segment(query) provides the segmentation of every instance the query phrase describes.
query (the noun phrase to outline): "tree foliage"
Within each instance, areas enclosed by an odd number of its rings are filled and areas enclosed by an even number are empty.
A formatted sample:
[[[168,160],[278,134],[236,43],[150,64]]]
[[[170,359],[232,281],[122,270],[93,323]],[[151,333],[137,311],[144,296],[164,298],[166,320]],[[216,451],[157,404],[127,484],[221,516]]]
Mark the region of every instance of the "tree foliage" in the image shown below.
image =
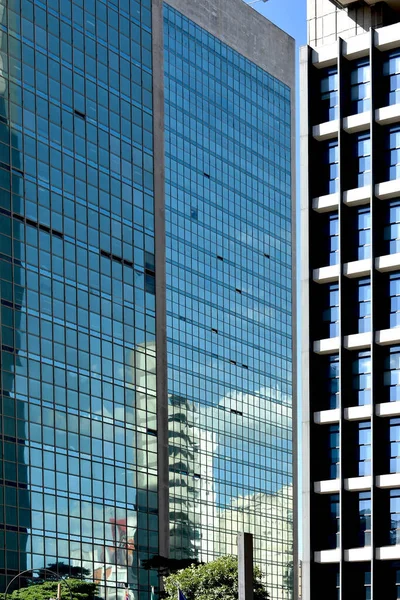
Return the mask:
[[[176,600],[178,586],[189,600],[238,600],[238,559],[234,556],[224,556],[206,564],[194,565],[179,571],[164,578],[165,593],[165,597],[171,600]],[[254,600],[267,600],[269,595],[262,580],[262,574],[259,568],[255,565],[253,582]]]
[[[164,577],[193,565],[203,564],[195,559],[179,559],[167,558],[160,555],[156,555],[148,559],[141,561],[141,566],[146,570],[157,570],[159,574]]]
[[[33,583],[37,583],[52,580],[59,580],[60,576],[63,579],[67,578],[78,579],[84,579],[90,575],[90,571],[85,568],[64,563],[61,561],[59,562],[49,564],[46,568],[40,569],[35,573],[35,577],[30,581]]]
[[[7,600],[47,600],[57,597],[58,581],[54,580],[49,580],[42,583],[35,583],[19,589],[15,589],[12,593],[7,594]],[[61,582],[61,600],[71,600],[72,593],[72,600],[95,600],[97,589],[96,583],[79,579],[68,578]]]

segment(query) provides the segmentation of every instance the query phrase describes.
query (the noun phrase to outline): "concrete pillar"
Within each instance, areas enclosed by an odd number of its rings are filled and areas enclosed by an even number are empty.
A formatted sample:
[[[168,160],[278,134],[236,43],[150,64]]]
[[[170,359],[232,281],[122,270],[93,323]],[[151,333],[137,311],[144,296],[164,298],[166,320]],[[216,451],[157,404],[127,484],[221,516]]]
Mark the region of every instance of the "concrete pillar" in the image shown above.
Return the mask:
[[[238,533],[238,594],[239,600],[253,600],[253,538],[252,534],[246,533]]]

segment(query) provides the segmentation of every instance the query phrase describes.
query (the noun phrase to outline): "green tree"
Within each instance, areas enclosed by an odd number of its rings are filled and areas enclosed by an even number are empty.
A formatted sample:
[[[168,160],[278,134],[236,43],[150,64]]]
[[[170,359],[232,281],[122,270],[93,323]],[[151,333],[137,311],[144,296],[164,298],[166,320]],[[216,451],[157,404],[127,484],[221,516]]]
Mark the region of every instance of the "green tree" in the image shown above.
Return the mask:
[[[167,558],[160,555],[155,555],[149,559],[141,560],[141,566],[146,570],[157,570],[159,574],[164,577],[193,565],[197,566],[204,563],[200,563],[195,559],[189,559],[185,558],[183,559],[179,559]]]
[[[180,588],[188,600],[238,600],[238,561],[236,556],[224,556],[206,564],[194,565],[179,571],[164,578],[165,597],[171,600],[176,600],[177,594],[177,589]],[[269,595],[263,582],[261,570],[255,565],[253,582],[254,600],[267,600]]]
[[[47,600],[57,597],[58,582],[54,580],[50,580],[43,583],[34,583],[23,588],[17,589],[7,595],[7,600]],[[62,600],[71,600],[72,593],[72,600],[94,600],[97,592],[97,584],[93,582],[69,578],[61,582],[61,596]]]
[[[49,564],[46,568],[40,569],[34,573],[35,577],[31,579],[31,583],[42,583],[46,581],[64,579],[68,578],[77,579],[84,579],[90,576],[90,571],[85,568],[71,565],[61,561],[59,562]]]

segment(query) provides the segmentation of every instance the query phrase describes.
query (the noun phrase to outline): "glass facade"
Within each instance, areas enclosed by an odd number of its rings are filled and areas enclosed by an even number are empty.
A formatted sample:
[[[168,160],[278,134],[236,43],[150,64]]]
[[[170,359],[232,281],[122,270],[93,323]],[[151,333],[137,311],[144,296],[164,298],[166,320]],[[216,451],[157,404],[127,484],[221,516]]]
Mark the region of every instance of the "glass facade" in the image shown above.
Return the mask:
[[[238,531],[253,531],[255,558],[267,576],[267,589],[274,600],[293,598],[292,347],[292,288],[291,89],[166,5],[164,15],[165,63],[165,116],[167,289],[157,281],[159,238],[159,170],[159,114],[153,115],[162,94],[153,94],[152,0],[0,0],[0,438],[0,593],[18,572],[61,563],[97,582],[99,600],[146,600],[159,583],[157,573],[143,568],[143,561],[159,554],[166,545],[163,523],[158,449],[163,392],[156,389],[160,351],[159,307],[167,293],[169,489],[171,557],[204,560],[235,552]],[[159,66],[154,56],[154,85]]]
[[[170,507],[171,557],[193,557],[206,561],[218,555],[235,553],[237,531],[253,532],[255,559],[265,573],[268,591],[274,599],[293,598],[288,576],[292,559],[292,475],[291,234],[290,118],[291,114],[290,89],[172,8],[164,7],[165,75],[167,279],[167,313],[170,444]]]
[[[51,0],[45,2],[26,0],[0,0],[0,187],[1,409],[0,589],[21,569],[44,567],[57,562],[86,569],[99,586],[99,597],[122,598],[128,583],[130,598],[148,597],[153,576],[139,568],[139,560],[158,553],[155,355],[154,241],[151,22],[151,1]]]

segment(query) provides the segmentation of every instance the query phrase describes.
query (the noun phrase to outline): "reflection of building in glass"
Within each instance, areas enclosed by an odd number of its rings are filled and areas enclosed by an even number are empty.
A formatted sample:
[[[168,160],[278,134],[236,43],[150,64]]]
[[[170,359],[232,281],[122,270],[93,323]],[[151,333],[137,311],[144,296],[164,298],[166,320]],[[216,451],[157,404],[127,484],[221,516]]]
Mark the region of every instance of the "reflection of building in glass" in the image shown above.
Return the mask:
[[[292,329],[291,276],[293,41],[240,0],[215,0],[218,9],[214,20],[205,0],[58,1],[0,0],[0,201],[1,389],[3,522],[0,531],[0,592],[19,568],[40,568],[59,562],[87,569],[106,600],[121,600],[127,583],[132,600],[148,600],[151,585],[158,586],[157,573],[144,570],[142,561],[156,555],[192,556],[205,561],[218,554],[218,514],[229,509],[237,498],[274,493],[291,484]],[[192,10],[187,19],[178,11]]]
[[[110,598],[123,597],[126,582],[135,598],[148,598],[151,583],[157,584],[156,576],[140,568],[140,559],[159,552],[156,392],[154,371],[155,347],[141,347],[155,340],[154,203],[151,2],[147,0],[119,3],[98,1],[89,3],[67,1],[43,3],[0,0],[0,233],[2,466],[1,482],[4,495],[0,541],[0,592],[11,577],[26,567],[40,568],[58,561],[87,568],[100,585],[100,595]],[[132,381],[131,348],[142,348]]]
[[[2,534],[0,538],[0,587],[5,581],[5,570],[14,573],[27,568],[27,555],[28,529],[31,525],[30,502],[28,488],[28,467],[26,463],[26,438],[25,421],[27,414],[26,398],[17,397],[17,388],[21,391],[17,378],[23,373],[26,366],[25,354],[21,345],[22,333],[26,331],[26,317],[23,312],[25,272],[23,266],[24,249],[23,244],[23,212],[21,196],[23,191],[21,155],[20,151],[21,135],[13,126],[15,115],[15,103],[20,102],[21,94],[17,86],[9,83],[9,75],[16,78],[17,74],[12,60],[8,65],[7,48],[7,37],[4,32],[6,9],[4,2],[0,1],[0,205],[0,321],[1,327],[0,342],[0,392],[3,417],[2,422],[2,433],[1,484],[6,514],[1,510],[0,527]]]
[[[213,551],[213,538],[216,521],[215,512],[215,492],[213,478],[213,456],[212,452],[215,445],[212,432],[200,427],[199,419],[195,409],[195,404],[181,397],[171,396],[169,400],[170,409],[169,414],[169,459],[170,463],[169,492],[170,520],[170,550],[172,558],[194,558],[200,561],[205,561],[209,553]]]
[[[244,531],[253,534],[255,540],[254,549],[254,560],[259,564],[264,565],[265,581],[268,590],[273,590],[273,598],[277,600],[285,600],[292,597],[293,591],[291,587],[289,571],[293,562],[293,529],[292,486],[285,486],[275,494],[266,494],[260,493],[232,499],[231,506],[221,512],[218,520],[220,535],[217,545],[219,554],[224,555],[237,553],[237,533]],[[269,569],[265,565],[271,565]]]
[[[240,529],[227,518],[222,518],[241,498],[266,498],[292,485],[292,181],[294,61],[293,41],[240,0],[217,0],[213,12],[205,0],[170,0],[164,5],[166,177],[167,285],[168,387],[169,399],[185,399],[169,405],[169,418],[178,432],[170,443],[170,477],[196,498],[192,472],[187,468],[182,453],[190,457],[195,449],[207,474],[207,503],[198,502],[186,528],[173,527],[173,556],[184,557],[201,543],[203,561],[219,555],[218,543]],[[257,554],[262,570],[273,575],[269,579],[271,599],[282,598],[283,573],[287,563],[293,562],[293,529],[287,530],[283,549],[279,527],[274,529],[268,538],[271,549]],[[170,490],[170,514],[175,520],[177,508],[172,499],[181,497],[175,484]],[[244,522],[256,519],[251,502],[243,502]],[[255,531],[257,549],[264,547],[260,529]],[[196,441],[198,435],[203,441],[203,450]],[[204,474],[195,484],[203,485]]]

